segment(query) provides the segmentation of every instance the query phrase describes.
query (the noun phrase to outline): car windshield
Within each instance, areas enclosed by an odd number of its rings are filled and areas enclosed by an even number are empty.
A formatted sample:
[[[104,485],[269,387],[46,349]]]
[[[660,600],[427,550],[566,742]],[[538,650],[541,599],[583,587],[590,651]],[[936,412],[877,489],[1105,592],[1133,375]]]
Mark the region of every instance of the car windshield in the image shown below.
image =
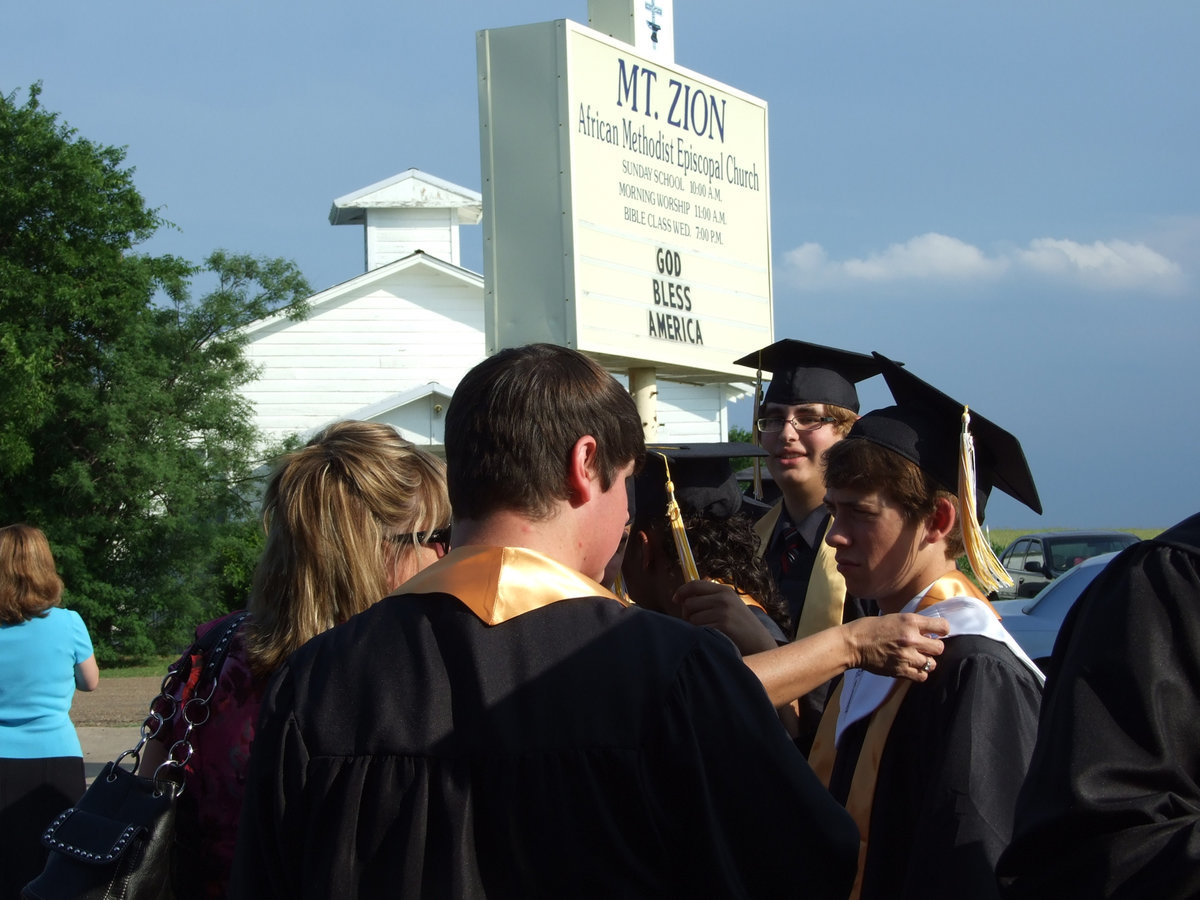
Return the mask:
[[[1139,540],[1133,535],[1097,535],[1079,537],[1058,541],[1047,541],[1050,555],[1050,566],[1053,573],[1061,574],[1084,560],[1100,554],[1119,551]]]

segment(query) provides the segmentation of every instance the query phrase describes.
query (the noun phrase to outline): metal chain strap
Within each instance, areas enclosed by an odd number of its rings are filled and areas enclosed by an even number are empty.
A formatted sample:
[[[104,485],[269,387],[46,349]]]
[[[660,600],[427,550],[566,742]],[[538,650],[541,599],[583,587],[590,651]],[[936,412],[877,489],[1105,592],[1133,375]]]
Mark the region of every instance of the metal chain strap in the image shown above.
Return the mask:
[[[161,793],[171,790],[178,796],[183,793],[185,782],[185,768],[194,755],[191,737],[193,730],[207,722],[210,715],[209,704],[216,690],[221,670],[232,638],[249,613],[244,612],[227,622],[220,638],[205,654],[204,669],[192,696],[181,705],[176,698],[180,685],[180,676],[185,666],[178,664],[170,666],[162,681],[159,694],[151,701],[147,718],[142,723],[137,744],[119,756],[114,765],[119,765],[126,756],[132,756],[134,772],[140,766],[142,749],[149,740],[157,739],[165,727],[177,714],[182,715],[185,726],[183,735],[170,746],[165,759],[155,770],[153,778]]]

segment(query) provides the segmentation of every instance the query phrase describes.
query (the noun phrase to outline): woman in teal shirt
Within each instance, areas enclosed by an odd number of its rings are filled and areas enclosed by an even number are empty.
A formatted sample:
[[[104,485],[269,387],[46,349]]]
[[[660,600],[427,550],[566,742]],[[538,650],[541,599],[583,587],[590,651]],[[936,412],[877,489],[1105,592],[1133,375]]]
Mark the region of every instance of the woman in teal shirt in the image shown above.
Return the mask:
[[[99,674],[87,628],[77,613],[60,607],[62,586],[47,539],[40,530],[23,524],[0,528],[0,837],[0,900],[18,897],[21,887],[41,871],[46,857],[39,836],[52,819],[79,799],[85,786],[82,752],[69,712],[75,689],[90,691],[98,686]]]

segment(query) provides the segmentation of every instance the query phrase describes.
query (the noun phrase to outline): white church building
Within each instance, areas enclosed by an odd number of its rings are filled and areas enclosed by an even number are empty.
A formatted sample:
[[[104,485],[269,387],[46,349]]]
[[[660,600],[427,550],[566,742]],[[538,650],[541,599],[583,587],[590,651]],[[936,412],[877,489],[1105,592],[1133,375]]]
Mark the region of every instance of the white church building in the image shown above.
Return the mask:
[[[256,424],[271,444],[294,434],[305,440],[326,424],[346,418],[390,423],[406,440],[442,452],[445,410],[461,377],[485,356],[484,276],[461,266],[460,227],[479,224],[483,211],[481,194],[411,168],[407,171],[334,200],[329,223],[364,228],[365,272],[309,297],[309,315],[298,322],[280,314],[247,325],[246,357],[260,369],[257,378],[242,390],[255,409]],[[658,380],[658,442],[726,441],[729,403],[749,393],[748,383],[690,383]],[[624,373],[613,373],[625,384]]]

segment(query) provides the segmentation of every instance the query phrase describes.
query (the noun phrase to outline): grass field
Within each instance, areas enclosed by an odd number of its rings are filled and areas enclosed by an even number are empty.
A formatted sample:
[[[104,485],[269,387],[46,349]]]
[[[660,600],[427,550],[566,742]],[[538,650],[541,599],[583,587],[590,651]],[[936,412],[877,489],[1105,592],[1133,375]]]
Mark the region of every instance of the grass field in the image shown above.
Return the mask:
[[[104,666],[102,670],[105,677],[145,677],[152,676],[161,678],[165,676],[168,666],[177,660],[179,655],[170,655],[161,657],[144,664],[132,665],[127,666],[117,663]]]
[[[1035,529],[991,529],[989,533],[990,539],[998,554],[1014,540],[1020,536],[1038,531],[1092,530],[1109,530],[1111,529],[1072,529],[1039,528]],[[1126,531],[1143,540],[1154,537],[1161,533],[1162,529],[1149,529],[1115,528],[1110,530]]]

